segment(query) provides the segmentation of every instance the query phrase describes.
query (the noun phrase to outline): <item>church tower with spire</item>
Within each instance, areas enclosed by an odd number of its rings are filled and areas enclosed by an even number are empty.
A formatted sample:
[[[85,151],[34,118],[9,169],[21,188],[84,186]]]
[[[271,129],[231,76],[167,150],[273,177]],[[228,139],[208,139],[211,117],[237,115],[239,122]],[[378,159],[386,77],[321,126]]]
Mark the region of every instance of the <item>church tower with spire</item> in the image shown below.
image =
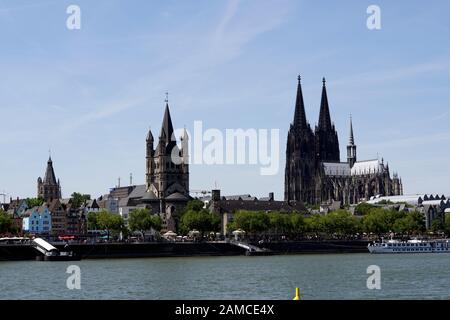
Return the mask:
[[[351,169],[356,162],[357,160],[356,150],[356,146],[355,144],[353,131],[352,120],[351,115],[350,117],[350,127],[349,142],[347,146],[347,161],[349,164]]]
[[[146,140],[146,194],[142,200],[150,206],[153,213],[160,213],[163,219],[164,225],[167,229],[175,231],[179,215],[190,198],[189,193],[189,174],[188,151],[188,135],[185,129],[181,141],[181,147],[178,146],[175,135],[169,108],[168,100],[166,97],[166,106],[161,129],[156,148],[154,148],[154,138],[150,129],[147,135]]]
[[[37,197],[43,198],[47,203],[55,199],[61,199],[61,188],[59,179],[57,180],[55,175],[52,160],[50,155],[49,157],[45,173],[44,180],[40,176],[37,181]]]
[[[288,134],[286,152],[285,185],[285,201],[302,201],[310,203],[314,203],[315,192],[314,189],[315,163],[315,143],[314,134],[306,118],[306,114],[301,85],[301,76],[298,77],[297,93],[295,107],[294,119],[290,126]]]
[[[323,162],[340,162],[340,156],[338,136],[334,125],[331,121],[326,88],[326,81],[324,77],[323,79],[322,93],[320,109],[319,120],[318,124],[315,129],[316,145],[316,156],[318,161]]]

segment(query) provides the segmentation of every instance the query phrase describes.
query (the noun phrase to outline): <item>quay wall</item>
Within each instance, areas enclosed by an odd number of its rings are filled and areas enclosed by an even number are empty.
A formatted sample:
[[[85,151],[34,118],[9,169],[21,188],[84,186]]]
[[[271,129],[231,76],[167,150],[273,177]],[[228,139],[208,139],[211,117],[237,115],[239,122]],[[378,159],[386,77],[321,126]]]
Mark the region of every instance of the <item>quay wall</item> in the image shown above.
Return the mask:
[[[156,242],[154,243],[108,243],[86,244],[71,244],[68,249],[64,249],[64,245],[54,245],[61,250],[70,250],[81,256],[82,259],[123,258],[166,257],[201,256],[225,256],[244,255],[246,250],[238,246],[223,242],[206,242],[202,243],[178,242]],[[361,241],[357,240],[351,241],[337,240],[335,241],[301,241],[289,242],[251,243],[254,245],[271,250],[275,254],[323,253],[364,253],[368,252],[367,247],[368,241]],[[3,245],[0,245],[0,261],[11,260],[35,260],[37,253],[29,244],[13,244]]]
[[[317,254],[332,253],[367,253],[369,252],[367,247],[370,241],[362,240],[304,240],[302,241],[269,242],[260,244],[256,242],[252,243],[253,245],[271,250],[277,254],[312,254],[319,253]]]

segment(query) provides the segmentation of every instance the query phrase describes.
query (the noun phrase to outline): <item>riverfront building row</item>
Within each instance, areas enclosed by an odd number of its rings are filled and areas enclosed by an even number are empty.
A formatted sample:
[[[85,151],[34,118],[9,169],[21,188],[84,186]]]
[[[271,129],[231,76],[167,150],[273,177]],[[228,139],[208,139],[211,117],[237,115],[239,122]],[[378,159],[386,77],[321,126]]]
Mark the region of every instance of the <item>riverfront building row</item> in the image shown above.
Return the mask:
[[[275,200],[271,192],[268,197],[258,199],[249,195],[227,197],[220,194],[220,190],[211,190],[209,198],[204,198],[206,206],[221,218],[221,233],[228,233],[227,225],[238,210],[323,213],[342,207],[385,197],[401,197],[403,190],[402,182],[397,173],[391,176],[389,165],[382,160],[358,161],[352,122],[350,120],[350,130],[346,162],[340,162],[338,135],[331,119],[325,80],[323,81],[319,120],[314,132],[306,118],[300,76],[298,80],[294,116],[287,139],[285,178],[285,200],[279,201]],[[12,215],[16,224],[25,232],[36,233],[47,233],[56,235],[73,234],[83,234],[87,232],[87,217],[89,213],[101,210],[120,214],[127,225],[130,212],[136,209],[145,208],[160,216],[165,230],[176,231],[184,207],[191,200],[190,185],[188,138],[186,130],[180,139],[181,148],[177,143],[167,99],[162,124],[157,139],[149,129],[145,139],[145,185],[133,185],[131,179],[128,186],[117,186],[111,189],[109,193],[92,200],[88,197],[80,203],[75,203],[70,199],[62,199],[60,180],[56,176],[51,156],[48,160],[44,178],[39,177],[37,181],[37,196],[43,203],[31,204],[24,200],[11,200],[9,204],[3,204],[3,209]],[[422,201],[413,205],[423,212],[429,226],[434,218],[441,216],[450,208],[450,202],[443,196],[437,199],[422,195]],[[322,207],[316,212],[310,209],[313,205]]]

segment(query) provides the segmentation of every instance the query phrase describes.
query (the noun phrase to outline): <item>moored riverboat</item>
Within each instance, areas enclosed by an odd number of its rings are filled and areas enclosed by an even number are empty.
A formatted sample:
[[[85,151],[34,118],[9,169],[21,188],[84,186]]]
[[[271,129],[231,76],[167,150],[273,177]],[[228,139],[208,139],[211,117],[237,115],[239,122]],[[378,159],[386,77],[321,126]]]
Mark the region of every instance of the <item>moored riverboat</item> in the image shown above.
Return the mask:
[[[370,253],[450,253],[450,240],[446,239],[434,240],[421,240],[415,239],[406,241],[402,241],[396,240],[390,239],[392,240],[371,243],[367,246]]]

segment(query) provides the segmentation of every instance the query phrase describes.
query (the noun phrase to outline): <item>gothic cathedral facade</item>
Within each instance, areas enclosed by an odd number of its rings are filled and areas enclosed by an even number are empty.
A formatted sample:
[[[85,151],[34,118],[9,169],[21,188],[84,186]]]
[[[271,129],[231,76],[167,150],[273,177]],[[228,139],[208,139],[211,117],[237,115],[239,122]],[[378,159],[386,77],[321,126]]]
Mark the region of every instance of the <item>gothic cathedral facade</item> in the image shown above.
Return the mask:
[[[353,132],[353,125],[350,118],[350,132],[347,150],[347,162],[340,162],[340,153],[338,135],[331,118],[327,95],[325,79],[323,81],[319,118],[318,124],[313,131],[306,117],[301,84],[301,80],[299,75],[298,80],[294,119],[290,126],[287,139],[285,177],[285,200],[302,201],[309,204],[331,203],[333,201],[339,201],[343,204],[354,204],[375,196],[403,195],[402,181],[395,172],[391,179],[389,167],[383,160],[376,159],[364,161],[357,161],[356,147]]]

